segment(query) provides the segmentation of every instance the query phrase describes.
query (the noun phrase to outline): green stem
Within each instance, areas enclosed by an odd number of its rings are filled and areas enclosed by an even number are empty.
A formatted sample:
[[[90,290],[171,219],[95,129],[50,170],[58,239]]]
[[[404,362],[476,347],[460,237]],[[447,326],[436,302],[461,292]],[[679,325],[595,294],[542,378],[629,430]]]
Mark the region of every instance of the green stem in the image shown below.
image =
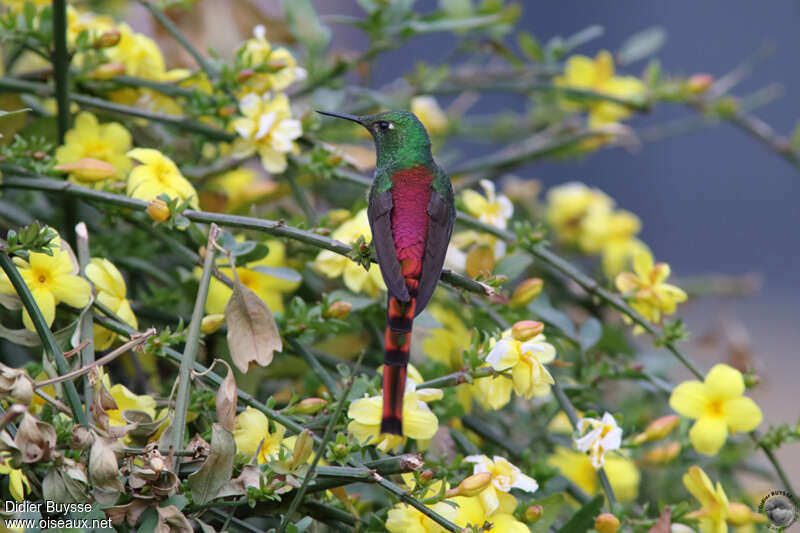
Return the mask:
[[[210,79],[216,78],[218,74],[216,70],[167,16],[158,8],[146,0],[138,0],[140,4],[148,10],[154,18],[156,18],[180,45],[191,55]]]
[[[291,502],[289,508],[284,516],[278,529],[278,533],[284,533],[292,516],[300,504],[305,494],[311,480],[314,476],[317,465],[321,457],[326,451],[327,445],[333,435],[333,430],[344,411],[345,406],[348,404],[347,398],[355,381],[355,371],[341,395],[336,409],[325,430],[320,444],[300,487]],[[362,351],[357,361],[356,370],[360,365],[366,352]]]
[[[468,370],[463,370],[435,378],[417,385],[417,389],[430,388],[445,388],[459,385],[464,383],[468,383],[472,380],[495,375],[498,374],[492,367],[481,368]]]
[[[81,364],[84,368],[90,365],[95,361],[95,348],[93,342],[94,333],[93,326],[93,313],[87,312],[80,317],[80,337],[83,342],[88,341],[88,343],[81,351]],[[79,264],[80,272],[83,277],[88,279],[86,275],[86,268],[90,261],[90,253],[88,232],[85,224],[81,221],[76,228],[77,248],[77,255]],[[88,374],[84,376],[84,401],[87,418],[91,421],[92,417],[90,408],[93,398],[93,392],[89,382]]]
[[[193,312],[189,327],[184,351],[179,370],[179,380],[174,419],[172,424],[173,434],[173,449],[177,450],[182,449],[186,423],[186,417],[190,400],[191,372],[194,366],[200,340],[200,329],[202,320],[216,253],[215,243],[220,229],[213,224],[209,227],[208,243],[206,250],[206,255]],[[174,472],[178,472],[180,460],[175,458]]]
[[[0,266],[6,274],[28,313],[47,353],[50,358],[55,360],[59,375],[67,374],[71,369],[36,303],[28,287],[10,258],[6,253],[0,252]],[[88,421],[75,386],[69,381],[63,384],[69,406],[75,421],[84,427],[88,427]]]
[[[82,106],[93,108],[121,115],[138,117],[170,125],[185,130],[201,134],[211,139],[230,142],[236,139],[235,134],[198,122],[180,116],[168,115],[150,111],[140,108],[113,103],[99,98],[80,94],[70,93],[68,98]],[[0,77],[0,89],[7,89],[12,91],[35,94],[44,97],[53,96],[54,92],[53,88],[45,84],[32,82],[8,77]]]

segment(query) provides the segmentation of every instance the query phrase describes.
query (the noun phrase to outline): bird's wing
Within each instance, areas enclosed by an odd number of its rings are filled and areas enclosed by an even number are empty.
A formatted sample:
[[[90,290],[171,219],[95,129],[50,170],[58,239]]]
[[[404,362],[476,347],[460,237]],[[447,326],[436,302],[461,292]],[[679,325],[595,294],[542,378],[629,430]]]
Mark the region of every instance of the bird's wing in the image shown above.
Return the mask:
[[[440,277],[450,239],[452,234],[455,215],[452,192],[444,197],[433,188],[427,209],[429,217],[428,229],[415,311],[416,316],[423,310],[431,298]],[[445,183],[450,187],[449,181]]]
[[[371,194],[368,210],[368,216],[372,233],[372,239],[383,278],[389,293],[400,301],[407,302],[410,298],[397,256],[395,248],[391,225],[391,215],[393,204],[391,189],[379,193]]]

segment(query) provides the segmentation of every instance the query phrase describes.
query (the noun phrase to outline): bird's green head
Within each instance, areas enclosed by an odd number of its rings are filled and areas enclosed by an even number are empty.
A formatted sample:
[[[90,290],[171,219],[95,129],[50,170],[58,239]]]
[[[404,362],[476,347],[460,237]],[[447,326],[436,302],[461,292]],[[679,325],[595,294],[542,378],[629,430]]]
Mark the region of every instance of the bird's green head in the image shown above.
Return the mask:
[[[370,115],[359,116],[323,111],[318,111],[319,113],[356,122],[366,128],[372,136],[376,147],[378,168],[393,171],[428,163],[432,161],[430,140],[426,130],[417,117],[409,111],[394,110]]]

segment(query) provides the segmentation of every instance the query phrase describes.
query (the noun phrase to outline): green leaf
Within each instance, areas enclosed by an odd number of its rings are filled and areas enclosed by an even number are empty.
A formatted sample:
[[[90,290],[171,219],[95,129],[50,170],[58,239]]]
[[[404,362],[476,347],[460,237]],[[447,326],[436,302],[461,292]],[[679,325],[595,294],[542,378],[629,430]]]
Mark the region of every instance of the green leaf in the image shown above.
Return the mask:
[[[10,111],[6,111],[0,110],[0,121],[12,117],[22,115],[32,110],[29,108],[22,108],[16,110]]]
[[[232,359],[234,363],[241,372],[246,373],[252,364],[267,366],[272,362],[274,352],[282,350],[282,341],[276,324],[271,312],[262,299],[236,278],[232,294],[225,308],[226,323],[228,328],[227,339]]]
[[[219,491],[231,478],[236,450],[233,434],[218,423],[213,423],[209,455],[199,469],[188,476],[187,485],[191,492],[193,503],[201,506],[213,499]]]
[[[524,55],[534,62],[541,62],[545,60],[544,52],[541,45],[532,33],[521,31],[517,37],[517,44]]]
[[[541,293],[535,300],[528,305],[528,309],[534,313],[544,322],[548,325],[554,326],[563,332],[568,338],[575,338],[575,328],[570,318],[564,313],[551,306],[549,299],[545,293]]]
[[[594,519],[601,509],[604,502],[604,495],[597,495],[591,501],[586,504],[571,517],[566,524],[559,529],[557,533],[583,533],[594,527]]]
[[[256,266],[248,267],[248,269],[256,271],[274,277],[291,282],[298,282],[302,281],[302,275],[290,267],[271,267],[258,265],[260,266]]]
[[[284,14],[290,30],[297,40],[305,46],[310,56],[319,56],[324,52],[331,40],[331,30],[322,24],[310,0],[283,0],[283,6]]]
[[[523,252],[517,252],[503,258],[497,265],[495,269],[495,275],[501,275],[505,276],[510,280],[514,280],[524,273],[533,262],[533,257],[527,253]]]
[[[567,503],[566,499],[562,493],[556,493],[549,496],[532,501],[529,505],[538,505],[542,507],[542,514],[541,518],[530,526],[531,533],[547,533],[550,527],[557,517],[559,513]]]
[[[621,65],[626,65],[646,58],[654,54],[663,46],[666,41],[666,31],[660,27],[650,27],[635,34],[628,38],[623,44],[617,55],[617,62]]]
[[[584,322],[584,323],[581,327],[578,334],[580,346],[581,346],[582,350],[586,351],[595,346],[602,336],[603,332],[602,324],[595,317],[591,317]]]

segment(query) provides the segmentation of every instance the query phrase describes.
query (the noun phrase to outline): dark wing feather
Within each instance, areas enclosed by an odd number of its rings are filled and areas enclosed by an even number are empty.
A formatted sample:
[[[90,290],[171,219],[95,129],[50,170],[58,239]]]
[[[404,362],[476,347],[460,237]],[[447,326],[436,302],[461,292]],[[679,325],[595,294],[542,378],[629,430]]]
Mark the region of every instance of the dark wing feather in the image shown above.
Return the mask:
[[[372,239],[383,278],[389,293],[400,301],[406,302],[411,299],[401,271],[401,267],[396,254],[391,224],[391,215],[393,204],[391,190],[387,190],[381,193],[372,194],[370,200],[368,208],[368,217],[372,233]]]
[[[450,239],[452,234],[455,215],[454,206],[451,195],[444,197],[435,190],[432,190],[427,210],[429,217],[428,231],[416,304],[415,315],[419,314],[426,306],[432,296],[440,277]]]

